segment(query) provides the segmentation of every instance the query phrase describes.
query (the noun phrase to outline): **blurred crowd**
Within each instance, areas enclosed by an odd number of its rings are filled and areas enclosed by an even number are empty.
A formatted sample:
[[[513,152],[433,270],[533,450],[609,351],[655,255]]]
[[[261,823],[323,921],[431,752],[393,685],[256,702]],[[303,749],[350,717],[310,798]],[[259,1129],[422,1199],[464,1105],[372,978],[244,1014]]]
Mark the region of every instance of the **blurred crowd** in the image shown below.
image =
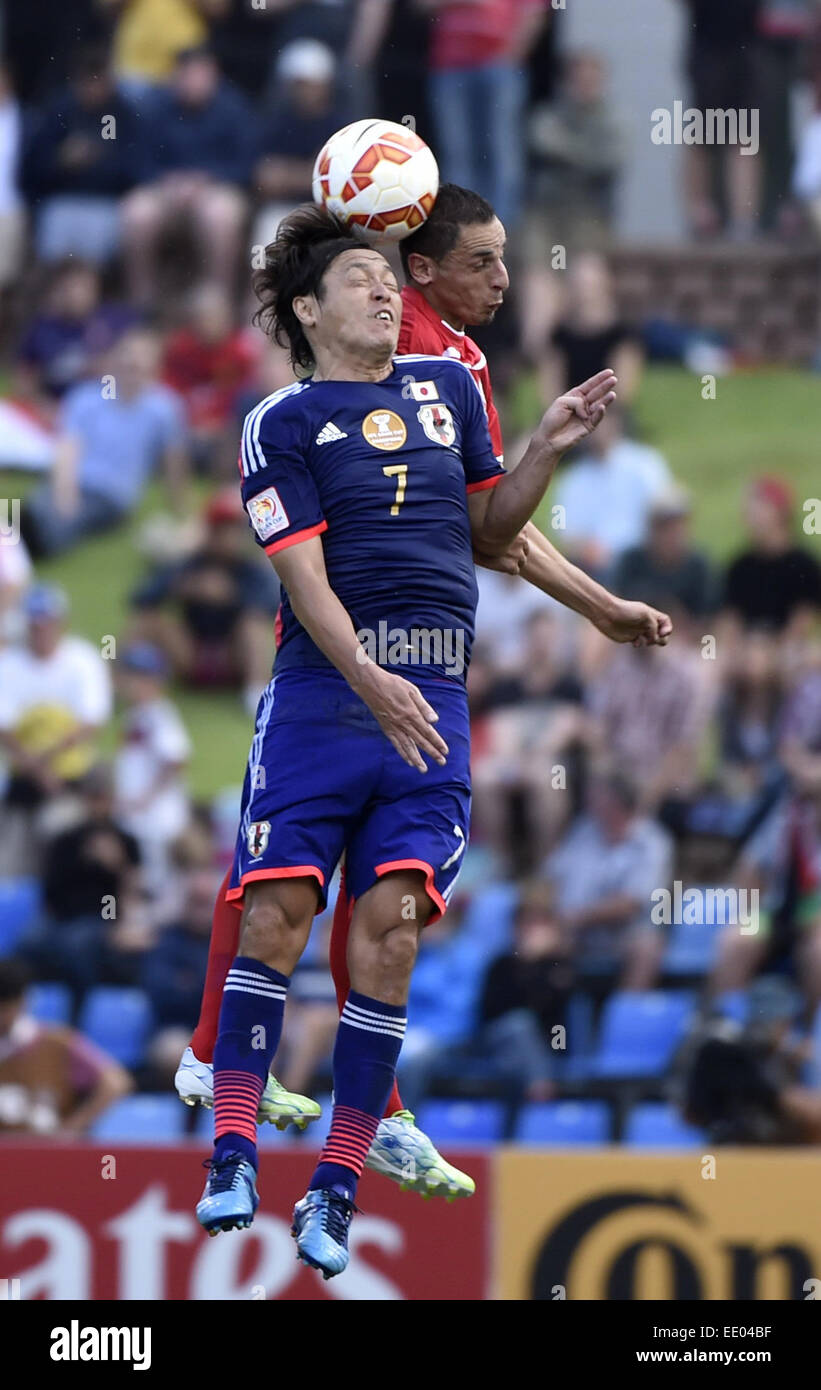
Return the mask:
[[[250,327],[249,262],[288,209],[309,198],[313,157],[334,129],[367,114],[410,119],[435,148],[444,177],[483,192],[509,227],[516,299],[487,346],[499,395],[522,368],[532,371],[544,401],[607,364],[618,371],[621,401],[581,453],[567,460],[551,491],[552,540],[617,593],[669,611],[677,633],[667,650],[622,648],[518,579],[482,570],[477,638],[469,680],[474,749],[474,838],[450,913],[423,937],[399,1075],[410,1105],[432,1094],[500,1095],[515,1104],[575,1093],[598,1078],[581,1044],[615,994],[687,988],[731,1012],[756,976],[778,974],[791,994],[790,1024],[807,1038],[821,997],[821,565],[797,498],[777,476],[752,479],[742,499],[744,546],[720,567],[691,537],[692,499],[659,452],[638,437],[632,408],[647,358],[642,326],[624,321],[608,261],[625,146],[611,105],[604,53],[556,51],[562,15],[545,0],[305,0],[77,0],[5,7],[0,88],[0,466],[36,476],[0,545],[0,1129],[83,1130],[129,1086],[165,1088],[197,1016],[215,893],[233,848],[234,803],[195,804],[185,781],[192,743],[175,700],[179,690],[232,692],[250,716],[270,671],[278,593],[275,575],[254,549],[232,479],[244,411],[291,376],[287,360]],[[688,17],[682,62],[697,106],[761,105],[763,161],[688,149],[685,198],[694,238],[809,237],[821,221],[821,71],[816,0],[678,0]],[[134,522],[155,476],[164,482],[163,505],[139,531],[145,570],[114,635],[95,644],[76,634],[67,592],[38,578],[33,567]],[[279,1078],[300,1092],[327,1085],[336,1009],[327,973],[327,913],[293,989]],[[754,931],[707,910],[708,888],[758,894]],[[689,921],[656,920],[653,896],[676,885],[696,892]],[[791,116],[797,83],[815,91],[818,112],[798,127]],[[561,296],[549,251],[558,244],[573,249]],[[21,1085],[41,1100],[20,1106]]]

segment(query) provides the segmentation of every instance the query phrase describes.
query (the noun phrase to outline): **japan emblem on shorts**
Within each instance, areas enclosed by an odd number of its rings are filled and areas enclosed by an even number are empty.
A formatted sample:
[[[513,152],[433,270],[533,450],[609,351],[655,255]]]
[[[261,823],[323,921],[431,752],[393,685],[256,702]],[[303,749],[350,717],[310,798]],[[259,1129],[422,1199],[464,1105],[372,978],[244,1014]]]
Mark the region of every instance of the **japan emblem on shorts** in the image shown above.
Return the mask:
[[[252,822],[247,828],[247,841],[249,854],[253,858],[261,857],[268,845],[271,827],[270,821]]]
[[[417,416],[427,437],[433,442],[438,443],[446,447],[451,446],[455,440],[455,429],[452,417],[447,406],[437,403],[421,405],[417,413]]]

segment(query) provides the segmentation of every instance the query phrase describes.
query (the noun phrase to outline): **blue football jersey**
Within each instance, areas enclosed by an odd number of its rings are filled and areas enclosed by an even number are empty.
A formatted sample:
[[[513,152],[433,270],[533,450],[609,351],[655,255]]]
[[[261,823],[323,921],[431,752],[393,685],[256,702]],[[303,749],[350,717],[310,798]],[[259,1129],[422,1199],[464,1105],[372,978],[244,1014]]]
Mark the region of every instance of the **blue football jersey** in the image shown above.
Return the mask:
[[[411,355],[395,357],[391,374],[381,382],[307,380],[288,386],[262,401],[245,419],[240,456],[242,496],[256,539],[269,555],[315,535],[321,535],[329,584],[346,609],[357,632],[372,635],[364,644],[371,657],[411,678],[424,671],[462,676],[452,652],[461,643],[466,668],[473,639],[477,593],[467,501],[469,491],[494,485],[505,473],[494,454],[482,400],[468,368],[453,359]],[[330,665],[295,617],[283,591],[280,641],[274,669]],[[436,642],[413,636],[409,644],[399,640],[402,634],[449,633],[447,659],[437,660]]]

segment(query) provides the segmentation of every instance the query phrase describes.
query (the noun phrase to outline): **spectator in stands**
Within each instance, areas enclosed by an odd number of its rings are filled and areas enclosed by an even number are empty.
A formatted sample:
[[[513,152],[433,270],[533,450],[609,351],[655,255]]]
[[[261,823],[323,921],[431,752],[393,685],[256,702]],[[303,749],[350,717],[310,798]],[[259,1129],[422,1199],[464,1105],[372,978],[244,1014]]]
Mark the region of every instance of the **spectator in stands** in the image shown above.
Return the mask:
[[[144,96],[164,84],[172,77],[176,60],[181,52],[203,44],[208,39],[208,22],[211,14],[220,12],[225,0],[97,0],[103,8],[118,11],[114,36],[114,62],[117,73],[126,88],[137,96]]]
[[[617,408],[609,412],[587,443],[582,454],[564,467],[554,491],[554,507],[561,507],[565,549],[575,562],[606,582],[624,552],[639,544],[646,533],[653,500],[672,485],[668,464],[658,451],[625,435],[623,413]]]
[[[588,706],[592,724],[591,743],[597,755],[608,757],[616,768],[630,775],[643,813],[673,815],[675,806],[689,801],[698,783],[699,755],[712,710],[713,692],[698,654],[679,645],[664,652],[662,661],[654,660],[650,650],[625,646],[608,653],[609,659],[588,689]]]
[[[675,485],[654,497],[650,503],[646,533],[641,543],[623,552],[614,569],[613,584],[615,591],[625,598],[641,600],[660,607],[671,614],[677,633],[684,622],[693,633],[697,631],[699,623],[715,611],[718,601],[717,581],[709,557],[693,546],[690,534],[691,504],[687,492]]]
[[[577,750],[586,734],[582,685],[562,660],[562,646],[557,620],[550,610],[536,610],[527,622],[525,653],[519,670],[509,673],[498,672],[487,686],[482,703],[483,735],[474,753],[472,821],[475,835],[504,854],[517,871],[528,870],[542,861],[572,810],[572,793],[567,791],[569,762],[576,770]]]
[[[90,375],[98,357],[109,350],[118,337],[136,322],[136,312],[127,305],[103,302],[100,274],[96,266],[72,257],[57,265],[50,274],[41,310],[31,318],[21,340],[15,374],[15,396],[47,411],[50,405]]]
[[[110,1105],[133,1089],[129,1073],[71,1027],[41,1025],[26,1012],[25,992],[29,979],[24,967],[14,959],[0,961],[0,1131],[7,1133],[28,1133],[56,1138],[83,1136]]]
[[[500,220],[512,230],[521,212],[524,153],[521,132],[526,95],[525,68],[528,55],[550,11],[548,0],[419,0],[423,8],[432,12],[429,95],[437,131],[436,149],[444,180],[478,191],[492,204]]]
[[[269,679],[273,648],[272,621],[279,603],[278,585],[269,565],[262,568],[249,546],[247,522],[235,488],[216,494],[205,507],[206,536],[201,546],[185,561],[160,570],[134,593],[132,601],[137,611],[134,634],[159,646],[167,655],[176,674],[198,689],[219,686],[240,687],[249,711],[255,707],[260,691]]]
[[[482,969],[485,961],[460,931],[465,903],[451,900],[447,914],[437,922],[427,927],[421,937],[409,1002],[410,1025],[407,1030],[398,1066],[398,1078],[403,1097],[410,1110],[415,1110],[436,1076],[440,1058],[446,1063],[447,1049],[468,1041],[475,1030]]]
[[[78,1006],[86,990],[99,982],[133,983],[141,951],[148,943],[147,926],[141,906],[140,850],[136,839],[123,828],[114,813],[112,776],[108,767],[97,766],[86,776],[81,788],[81,801],[74,822],[47,841],[42,855],[43,916],[25,935],[20,949],[42,979],[57,979],[71,985]]]
[[[756,83],[760,108],[760,128],[764,167],[763,224],[788,233],[794,228],[794,209],[790,202],[790,182],[795,158],[794,115],[796,89],[804,74],[804,57],[810,47],[813,29],[818,25],[818,7],[814,0],[762,0],[757,19]]]
[[[746,893],[751,921],[741,927],[727,924],[720,935],[717,958],[708,983],[711,994],[745,988],[760,971],[780,959],[793,958],[805,999],[812,1013],[821,1003],[821,780],[818,776],[819,757],[815,755],[816,780],[782,796],[743,846],[733,877],[740,891]]]
[[[484,647],[493,671],[503,675],[518,674],[526,667],[528,651],[528,628],[532,619],[540,613],[551,612],[558,616],[558,606],[547,596],[530,585],[523,584],[517,576],[478,567],[476,571],[479,594],[476,624],[477,641]]]
[[[572,265],[582,253],[604,251],[609,243],[615,184],[622,157],[622,138],[617,118],[607,102],[605,62],[597,53],[582,51],[567,56],[561,90],[553,101],[538,104],[529,116],[527,128],[531,167],[528,183],[521,304],[523,345],[538,360],[557,308],[557,274],[551,262],[557,247],[561,247]]]
[[[759,629],[751,631],[730,655],[730,663],[724,680],[717,712],[719,741],[720,772],[722,781],[740,797],[754,799],[763,786],[778,774],[778,744],[785,725],[780,717],[784,708],[785,674],[780,658],[780,646],[774,634]]]
[[[4,499],[4,506],[0,504],[0,649],[8,643],[15,643],[22,639],[25,629],[25,616],[22,605],[25,592],[30,582],[32,571],[30,558],[26,547],[19,533],[19,501],[15,499]]]
[[[596,778],[590,788],[587,811],[574,822],[561,843],[548,858],[543,870],[555,889],[558,916],[572,943],[571,960],[580,976],[618,983],[620,988],[645,989],[655,984],[664,945],[658,930],[649,925],[653,891],[668,887],[672,877],[672,841],[662,826],[640,813],[637,789],[624,777],[613,774]]]
[[[28,499],[22,514],[23,533],[34,556],[52,555],[72,547],[88,535],[113,528],[124,521],[138,505],[152,473],[162,467],[173,508],[180,511],[187,468],[187,444],[183,405],[174,392],[158,382],[159,348],[155,336],[145,329],[133,329],[122,336],[108,354],[102,383],[92,380],[72,389],[61,404],[60,429],[52,480]]]
[[[185,403],[191,440],[196,462],[209,472],[232,447],[236,455],[236,441],[233,437],[237,403],[252,378],[258,355],[258,340],[250,329],[237,327],[231,298],[223,286],[215,283],[204,283],[191,294],[182,326],[167,339],[163,356],[162,379]]]
[[[756,27],[762,0],[723,0],[719,6],[712,0],[683,0],[689,35],[687,70],[692,86],[692,106],[700,110],[758,110],[758,88],[756,68]],[[727,146],[687,145],[685,165],[688,213],[692,232],[695,236],[715,236],[724,227],[735,240],[748,241],[757,231],[761,190],[761,157],[738,144]],[[721,183],[721,205],[716,202],[712,190],[717,165]]]
[[[735,636],[757,626],[767,627],[789,638],[800,638],[807,633],[821,605],[821,566],[808,549],[794,539],[794,500],[788,485],[776,478],[764,477],[750,485],[745,501],[744,518],[748,536],[748,544],[729,566],[725,577],[724,604]]]
[[[147,643],[132,643],[123,650],[117,662],[117,690],[125,705],[119,750],[114,761],[115,809],[121,825],[138,841],[146,891],[156,903],[167,893],[171,869],[170,853],[175,839],[185,831],[190,813],[184,774],[191,752],[190,739],[177,709],[166,693],[168,666],[164,653]]]
[[[219,874],[209,867],[198,867],[183,874],[181,912],[162,927],[155,943],[143,957],[140,966],[140,983],[150,999],[157,1030],[151,1042],[151,1060],[165,1083],[170,1085],[181,1054],[197,1021],[207,961],[214,903],[219,886]]]
[[[19,188],[20,162],[22,139],[22,115],[13,91],[9,72],[0,61],[0,294],[14,282],[22,260],[25,228],[24,207]]]
[[[263,246],[273,240],[280,220],[297,205],[312,199],[312,171],[317,154],[329,137],[350,120],[349,110],[338,99],[335,89],[336,58],[330,47],[315,40],[303,39],[290,44],[280,54],[276,68],[278,97],[262,126],[260,142],[260,156],[255,167],[254,182],[261,202],[252,233],[253,244]]]
[[[25,601],[27,632],[25,644],[0,650],[0,747],[8,760],[9,777],[5,792],[6,813],[0,843],[0,856],[6,872],[23,872],[36,854],[31,815],[46,799],[75,786],[90,769],[95,755],[95,740],[111,713],[111,691],[107,665],[90,642],[66,634],[68,603],[62,590],[40,584],[30,591]]]
[[[511,949],[493,960],[483,980],[479,1009],[480,1028],[473,1047],[487,1059],[490,1076],[511,1082],[519,1094],[534,1102],[547,1099],[553,1091],[556,1058],[562,1056],[566,1045],[563,1035],[566,1019],[566,1008],[573,981],[568,935],[562,928],[549,886],[543,883],[522,888],[514,918],[515,937]]]
[[[177,55],[172,84],[158,95],[146,134],[147,181],[129,195],[123,207],[126,268],[134,301],[142,305],[155,303],[157,295],[156,259],[161,238],[172,226],[185,226],[205,264],[205,277],[233,287],[238,270],[242,232],[247,212],[247,195],[257,138],[256,116],[243,95],[221,77],[218,65],[206,47],[186,50]]]
[[[433,144],[434,136],[428,96],[428,84],[420,81],[420,74],[426,71],[431,16],[416,3],[404,4],[397,0],[361,0],[359,11],[360,20],[349,43],[348,57],[354,69],[372,68],[374,87],[373,109],[386,118],[400,123],[404,115],[413,114],[417,132]]]
[[[633,327],[624,320],[619,311],[614,278],[604,258],[591,251],[574,257],[567,272],[566,302],[557,323],[553,311],[545,312],[544,297],[535,289],[533,303],[524,309],[525,345],[539,365],[544,399],[551,399],[607,367],[615,370],[619,383],[619,400],[623,407],[629,407],[639,386],[643,364],[643,354],[639,336]],[[526,281],[525,293],[529,298],[531,287]]]
[[[780,758],[797,789],[812,795],[821,788],[821,651],[816,643],[805,648],[802,662],[788,695],[778,729]]]
[[[73,254],[100,265],[110,260],[120,247],[120,199],[140,178],[144,135],[134,108],[117,89],[104,48],[80,49],[73,62],[67,88],[55,94],[36,119],[26,144],[23,168],[24,189],[36,208],[36,250],[39,258],[53,263]]]

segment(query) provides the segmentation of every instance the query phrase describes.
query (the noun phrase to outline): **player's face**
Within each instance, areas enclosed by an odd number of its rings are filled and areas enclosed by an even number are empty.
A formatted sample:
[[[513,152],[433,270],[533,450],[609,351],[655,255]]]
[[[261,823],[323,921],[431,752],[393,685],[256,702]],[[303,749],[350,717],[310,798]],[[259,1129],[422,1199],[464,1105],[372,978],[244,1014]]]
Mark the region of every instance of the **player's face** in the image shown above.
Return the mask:
[[[504,263],[505,229],[497,217],[488,223],[462,226],[456,246],[436,265],[435,284],[438,305],[444,308],[443,317],[455,327],[484,325],[492,321],[503,301],[504,294],[509,285],[509,277]]]
[[[345,252],[336,257],[323,278],[321,298],[315,299],[316,319],[313,330],[319,345],[372,360],[389,360],[396,350],[401,320],[401,300],[395,275],[386,259],[378,252],[364,248]]]

